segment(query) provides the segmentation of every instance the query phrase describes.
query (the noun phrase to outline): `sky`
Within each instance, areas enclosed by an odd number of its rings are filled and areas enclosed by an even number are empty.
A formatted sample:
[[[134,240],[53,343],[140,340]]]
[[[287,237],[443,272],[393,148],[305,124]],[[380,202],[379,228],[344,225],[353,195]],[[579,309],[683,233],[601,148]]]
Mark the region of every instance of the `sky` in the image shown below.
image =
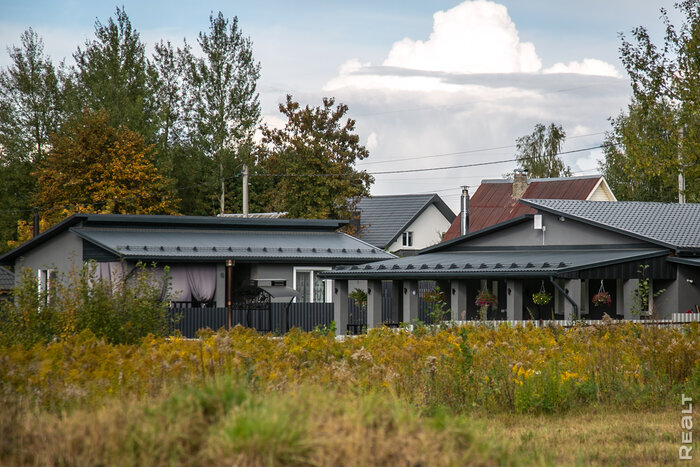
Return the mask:
[[[372,195],[436,192],[457,212],[462,185],[468,185],[472,194],[482,179],[500,178],[515,168],[515,139],[531,132],[537,123],[562,125],[567,134],[563,159],[576,175],[595,175],[602,152],[597,148],[610,128],[609,119],[624,110],[630,99],[630,83],[619,58],[620,32],[629,37],[632,28],[644,25],[658,44],[664,38],[659,8],[666,8],[675,24],[681,22],[670,1],[620,0],[568,0],[368,1],[339,2],[326,0],[192,1],[122,1],[117,4],[98,0],[0,1],[0,68],[9,65],[8,47],[18,44],[21,33],[31,26],[45,41],[45,51],[57,62],[65,59],[70,65],[75,49],[93,37],[95,20],[105,22],[121,4],[149,49],[162,38],[180,47],[185,39],[196,47],[197,34],[208,29],[210,13],[221,11],[227,18],[238,17],[240,30],[252,40],[254,57],[261,63],[261,77],[258,83],[264,121],[273,126],[284,125],[277,108],[288,93],[303,105],[319,106],[325,96],[348,105],[361,141],[369,150],[371,156],[357,165],[375,175]]]

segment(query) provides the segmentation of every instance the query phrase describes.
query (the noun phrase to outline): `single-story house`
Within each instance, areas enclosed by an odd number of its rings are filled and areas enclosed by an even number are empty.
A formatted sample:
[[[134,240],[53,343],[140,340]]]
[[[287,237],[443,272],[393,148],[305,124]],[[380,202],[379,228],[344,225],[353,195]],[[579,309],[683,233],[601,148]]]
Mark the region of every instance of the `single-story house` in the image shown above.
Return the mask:
[[[475,299],[479,292],[488,291],[497,298],[497,303],[489,313],[489,318],[515,320],[586,317],[599,320],[605,313],[614,318],[639,318],[634,313],[636,296],[642,285],[648,285],[648,308],[644,310],[637,306],[639,315],[670,318],[672,314],[694,309],[700,302],[700,204],[676,204],[641,202],[610,202],[567,200],[521,200],[535,211],[422,250],[418,255],[358,265],[339,266],[321,276],[334,280],[334,314],[338,330],[344,329],[347,321],[347,281],[365,280],[368,293],[367,326],[374,327],[381,323],[381,299],[382,281],[392,281],[392,301],[400,306],[401,321],[410,322],[418,316],[418,281],[434,280],[446,294],[452,320],[473,319],[479,317]],[[598,292],[605,292],[611,297],[611,304],[596,306],[591,301]],[[537,304],[532,296],[542,292],[552,297],[548,303]]]
[[[329,281],[319,277],[319,273],[340,265],[349,265],[395,258],[392,254],[337,230],[348,221],[334,220],[146,215],[75,214],[0,257],[0,264],[12,266],[17,278],[22,268],[31,268],[37,276],[41,287],[48,287],[55,278],[92,260],[98,263],[97,273],[103,278],[109,278],[124,267],[130,270],[140,261],[169,267],[172,280],[172,289],[177,295],[173,300],[183,307],[200,306],[225,307],[227,303],[227,279],[231,277],[232,293],[247,288],[254,280],[274,291],[280,287],[297,290],[297,302],[326,303],[332,301]],[[272,293],[272,302],[288,301],[290,295]]]
[[[535,214],[535,209],[526,204],[518,202],[522,199],[561,199],[595,201],[617,201],[604,178],[600,175],[552,178],[528,178],[527,171],[515,170],[513,179],[492,179],[482,180],[480,185],[471,197],[463,191],[462,210],[466,209],[466,216],[460,211],[443,237],[443,241],[451,240],[467,233],[476,231],[527,214]]]
[[[395,253],[400,256],[406,256],[411,255],[426,247],[439,243],[455,217],[454,213],[437,194],[411,194],[407,195],[377,196],[362,198],[358,203],[359,219],[358,223],[360,230],[357,236],[363,240],[382,249]]]

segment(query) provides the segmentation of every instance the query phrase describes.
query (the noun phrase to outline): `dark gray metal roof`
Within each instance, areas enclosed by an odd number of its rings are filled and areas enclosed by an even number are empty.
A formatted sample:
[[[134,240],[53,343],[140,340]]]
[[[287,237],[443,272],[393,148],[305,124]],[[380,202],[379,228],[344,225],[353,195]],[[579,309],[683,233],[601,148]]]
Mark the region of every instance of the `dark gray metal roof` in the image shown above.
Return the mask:
[[[92,214],[74,214],[16,248],[0,256],[0,264],[11,264],[26,252],[75,226],[135,228],[189,229],[208,229],[239,230],[262,229],[272,231],[283,230],[332,232],[347,224],[347,220],[303,219],[286,219],[220,217],[206,216],[146,215]]]
[[[341,232],[310,232],[255,230],[216,230],[187,229],[165,230],[161,229],[89,228],[71,228],[72,232],[103,249],[127,259],[162,260],[216,260],[233,259],[241,261],[324,261],[334,263],[356,263],[389,259],[395,256],[364,242]]]
[[[667,260],[668,261],[676,263],[688,265],[700,268],[700,258],[678,257],[668,257]]]
[[[588,249],[542,248],[491,250],[460,252],[442,252],[430,253],[361,265],[336,267],[331,271],[321,273],[323,277],[340,279],[397,278],[427,278],[505,276],[549,276],[561,273],[669,254],[667,249],[615,248],[601,247]]]
[[[432,204],[438,209],[450,223],[456,216],[437,194],[417,194],[415,195],[402,195],[378,196],[367,198],[362,198],[358,203],[357,207],[361,212],[361,225],[365,226],[360,236],[364,240],[381,248],[385,248],[395,241],[398,237],[426,208]]]
[[[15,281],[14,274],[5,268],[0,266],[0,290],[9,290],[15,286]]]
[[[593,201],[524,199],[520,201],[541,210],[577,220],[666,246],[678,249],[700,249],[700,204],[680,204],[649,202],[611,202]]]

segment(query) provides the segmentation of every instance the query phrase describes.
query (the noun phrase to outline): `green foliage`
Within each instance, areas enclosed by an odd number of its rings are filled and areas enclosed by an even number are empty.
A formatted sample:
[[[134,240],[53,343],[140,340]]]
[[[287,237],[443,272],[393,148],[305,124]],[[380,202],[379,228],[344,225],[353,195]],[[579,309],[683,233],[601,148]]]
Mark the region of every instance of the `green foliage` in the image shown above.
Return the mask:
[[[661,48],[655,45],[646,28],[637,26],[632,32],[632,42],[622,35],[621,59],[631,79],[633,99],[626,112],[611,120],[612,130],[606,135],[605,160],[601,165],[601,169],[615,195],[622,200],[661,201],[671,202],[678,200],[678,172],[683,172],[686,179],[685,197],[688,202],[700,202],[700,186],[697,182],[700,177],[700,86],[697,78],[700,72],[700,8],[695,0],[685,0],[675,5],[685,20],[678,28],[671,24],[666,11],[662,9],[661,17],[666,26],[666,33]]]
[[[145,265],[140,264],[127,276],[116,277],[111,282],[95,279],[95,263],[91,263],[61,279],[45,292],[40,290],[36,277],[31,270],[23,270],[20,286],[14,291],[14,303],[2,303],[0,326],[0,343],[5,346],[16,344],[31,346],[87,331],[112,343],[135,343],[148,334],[164,336],[170,333],[172,319],[169,315],[167,297],[169,276],[159,279]]]
[[[571,176],[571,171],[569,167],[564,165],[558,154],[561,150],[566,134],[561,125],[551,123],[548,127],[543,124],[537,123],[532,134],[521,137],[516,140],[517,153],[516,158],[520,168],[528,171],[530,176],[535,178],[566,177]]]
[[[428,319],[431,324],[439,323],[445,319],[445,315],[449,313],[445,293],[439,286],[436,286],[434,290],[425,292],[423,296],[424,301],[429,304],[427,313]]]
[[[105,110],[109,116],[109,124],[116,128],[123,126],[139,133],[149,142],[153,140],[155,111],[148,76],[150,66],[145,55],[145,45],[141,42],[139,33],[133,29],[125,9],[116,7],[116,20],[110,17],[105,25],[99,21],[95,21],[95,39],[86,41],[83,49],[79,47],[73,56],[76,63],[77,69],[74,77],[78,102],[72,102],[72,114],[81,113],[85,107],[93,111]]]
[[[284,129],[274,129],[266,126],[262,127],[263,139],[258,158],[262,171],[258,175],[274,178],[274,187],[266,194],[270,209],[288,212],[291,217],[308,218],[350,218],[360,197],[368,196],[373,177],[365,171],[357,171],[354,166],[356,162],[369,156],[367,149],[359,143],[359,136],[353,133],[355,129],[355,121],[349,118],[343,123],[348,107],[340,103],[334,108],[335,102],[334,98],[324,98],[322,107],[302,107],[287,94],[286,103],[280,105],[280,111],[288,119]]]
[[[630,309],[631,313],[638,316],[654,312],[650,307],[650,298],[655,298],[664,293],[666,289],[656,290],[652,292],[651,287],[651,281],[647,275],[647,270],[650,265],[640,265],[638,269],[638,283],[633,293],[632,300],[632,304]]]
[[[366,306],[367,302],[367,293],[363,290],[355,288],[352,292],[348,294],[348,297],[353,300],[358,307]]]

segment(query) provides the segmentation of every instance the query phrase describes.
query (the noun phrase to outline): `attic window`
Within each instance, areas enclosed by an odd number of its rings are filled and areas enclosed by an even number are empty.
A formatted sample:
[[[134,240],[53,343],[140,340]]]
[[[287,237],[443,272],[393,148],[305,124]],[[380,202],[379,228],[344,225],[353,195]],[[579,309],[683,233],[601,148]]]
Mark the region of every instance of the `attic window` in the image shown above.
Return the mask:
[[[413,245],[413,231],[404,231],[402,235],[402,246],[407,247],[412,247]]]

